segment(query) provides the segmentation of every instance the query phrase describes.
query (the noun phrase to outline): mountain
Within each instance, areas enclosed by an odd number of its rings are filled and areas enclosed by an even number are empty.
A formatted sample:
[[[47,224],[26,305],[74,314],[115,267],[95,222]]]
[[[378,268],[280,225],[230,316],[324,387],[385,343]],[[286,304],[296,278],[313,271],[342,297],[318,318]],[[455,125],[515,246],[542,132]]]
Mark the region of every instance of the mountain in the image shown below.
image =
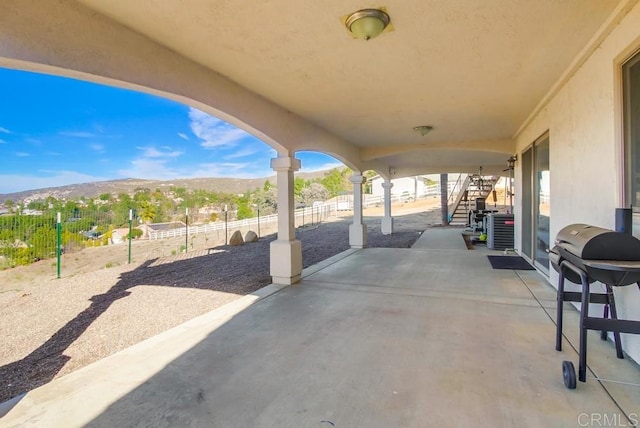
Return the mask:
[[[274,175],[269,177],[249,179],[218,177],[166,180],[126,179],[104,181],[76,184],[64,186],[38,189],[0,195],[0,203],[10,200],[17,202],[27,199],[31,200],[44,199],[51,196],[57,199],[77,199],[81,197],[94,198],[105,193],[117,194],[122,193],[133,194],[137,189],[146,188],[151,190],[164,189],[171,187],[181,187],[191,190],[201,189],[211,191],[240,194],[258,188],[262,188],[267,179],[273,184],[277,183]],[[323,177],[328,170],[305,173],[296,173],[296,177],[301,177],[307,180]]]

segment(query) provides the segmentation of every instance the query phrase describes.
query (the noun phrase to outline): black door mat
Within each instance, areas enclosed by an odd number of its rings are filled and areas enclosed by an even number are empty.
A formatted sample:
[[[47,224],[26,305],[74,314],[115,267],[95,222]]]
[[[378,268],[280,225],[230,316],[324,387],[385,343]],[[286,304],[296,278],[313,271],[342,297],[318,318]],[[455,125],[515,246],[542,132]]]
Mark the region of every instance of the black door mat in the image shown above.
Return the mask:
[[[535,270],[535,268],[528,263],[525,259],[519,256],[501,256],[487,255],[488,258],[494,270],[495,269],[525,270]]]

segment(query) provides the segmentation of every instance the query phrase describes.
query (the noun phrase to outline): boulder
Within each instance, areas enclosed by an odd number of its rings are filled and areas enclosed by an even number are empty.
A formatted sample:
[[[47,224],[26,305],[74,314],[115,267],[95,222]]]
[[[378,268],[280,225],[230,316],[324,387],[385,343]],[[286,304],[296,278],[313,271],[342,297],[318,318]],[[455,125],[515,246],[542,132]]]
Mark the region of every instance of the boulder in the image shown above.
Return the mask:
[[[229,245],[236,246],[245,244],[244,243],[244,239],[243,241],[242,233],[238,230],[237,229],[232,235],[229,240]]]
[[[258,241],[258,237],[256,233],[254,231],[250,230],[245,234],[244,241],[245,243],[256,242]]]

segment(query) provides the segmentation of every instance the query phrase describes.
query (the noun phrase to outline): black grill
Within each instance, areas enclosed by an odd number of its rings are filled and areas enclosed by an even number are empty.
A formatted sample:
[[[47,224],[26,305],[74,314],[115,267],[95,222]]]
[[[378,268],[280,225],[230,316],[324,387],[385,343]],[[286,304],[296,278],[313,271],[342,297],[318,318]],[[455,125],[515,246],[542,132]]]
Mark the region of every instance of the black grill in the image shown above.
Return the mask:
[[[616,286],[628,285],[640,281],[640,271],[633,273],[634,269],[640,267],[640,263],[620,263],[624,262],[640,262],[640,240],[628,234],[614,231],[584,224],[572,224],[560,230],[556,237],[556,245],[550,252],[550,261],[554,269],[560,273],[560,265],[563,260],[567,260],[576,267],[586,272],[589,278],[589,282],[599,281],[609,285]],[[566,275],[566,279],[577,284],[581,283],[580,275],[570,270]]]
[[[586,382],[587,329],[602,330],[601,339],[606,340],[608,330],[613,333],[618,358],[623,358],[620,339],[620,333],[640,334],[640,321],[618,319],[612,287],[629,285],[640,281],[640,241],[631,235],[585,224],[572,224],[560,230],[556,236],[555,245],[550,252],[550,263],[559,274],[557,298],[557,316],[556,349],[560,352],[562,343],[563,301],[581,302],[580,317],[579,381]],[[563,375],[566,387],[575,388],[575,373],[571,362],[566,360],[563,364]],[[603,318],[589,317],[589,303],[605,304]],[[565,279],[582,286],[582,292],[564,292]],[[591,293],[590,284],[598,280],[605,285],[606,293]]]

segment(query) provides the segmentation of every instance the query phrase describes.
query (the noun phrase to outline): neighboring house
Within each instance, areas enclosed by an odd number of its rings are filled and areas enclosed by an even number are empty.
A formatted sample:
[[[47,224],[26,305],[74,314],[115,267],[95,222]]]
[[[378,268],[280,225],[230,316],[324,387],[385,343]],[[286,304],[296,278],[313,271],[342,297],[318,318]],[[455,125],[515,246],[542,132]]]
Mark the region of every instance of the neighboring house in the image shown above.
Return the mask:
[[[392,198],[399,198],[403,197],[418,198],[423,197],[430,192],[429,186],[425,183],[429,180],[438,183],[441,176],[434,174],[422,175],[391,179],[392,186],[391,191]],[[384,179],[378,175],[370,179],[371,183],[371,195],[376,196],[383,197],[384,193],[384,190],[382,186]],[[452,176],[457,178],[457,175]]]
[[[407,195],[414,199],[417,194],[419,196],[424,194],[425,188],[425,178],[428,176],[415,176],[411,177],[405,177],[390,180],[393,185],[391,189],[391,196],[398,196]],[[384,179],[380,175],[371,178],[371,194],[375,196],[384,196],[384,191],[382,184],[384,183]]]
[[[117,228],[119,229],[114,229],[111,233],[111,243],[114,244],[119,244],[127,241],[126,237],[128,236],[129,232],[129,228]]]

